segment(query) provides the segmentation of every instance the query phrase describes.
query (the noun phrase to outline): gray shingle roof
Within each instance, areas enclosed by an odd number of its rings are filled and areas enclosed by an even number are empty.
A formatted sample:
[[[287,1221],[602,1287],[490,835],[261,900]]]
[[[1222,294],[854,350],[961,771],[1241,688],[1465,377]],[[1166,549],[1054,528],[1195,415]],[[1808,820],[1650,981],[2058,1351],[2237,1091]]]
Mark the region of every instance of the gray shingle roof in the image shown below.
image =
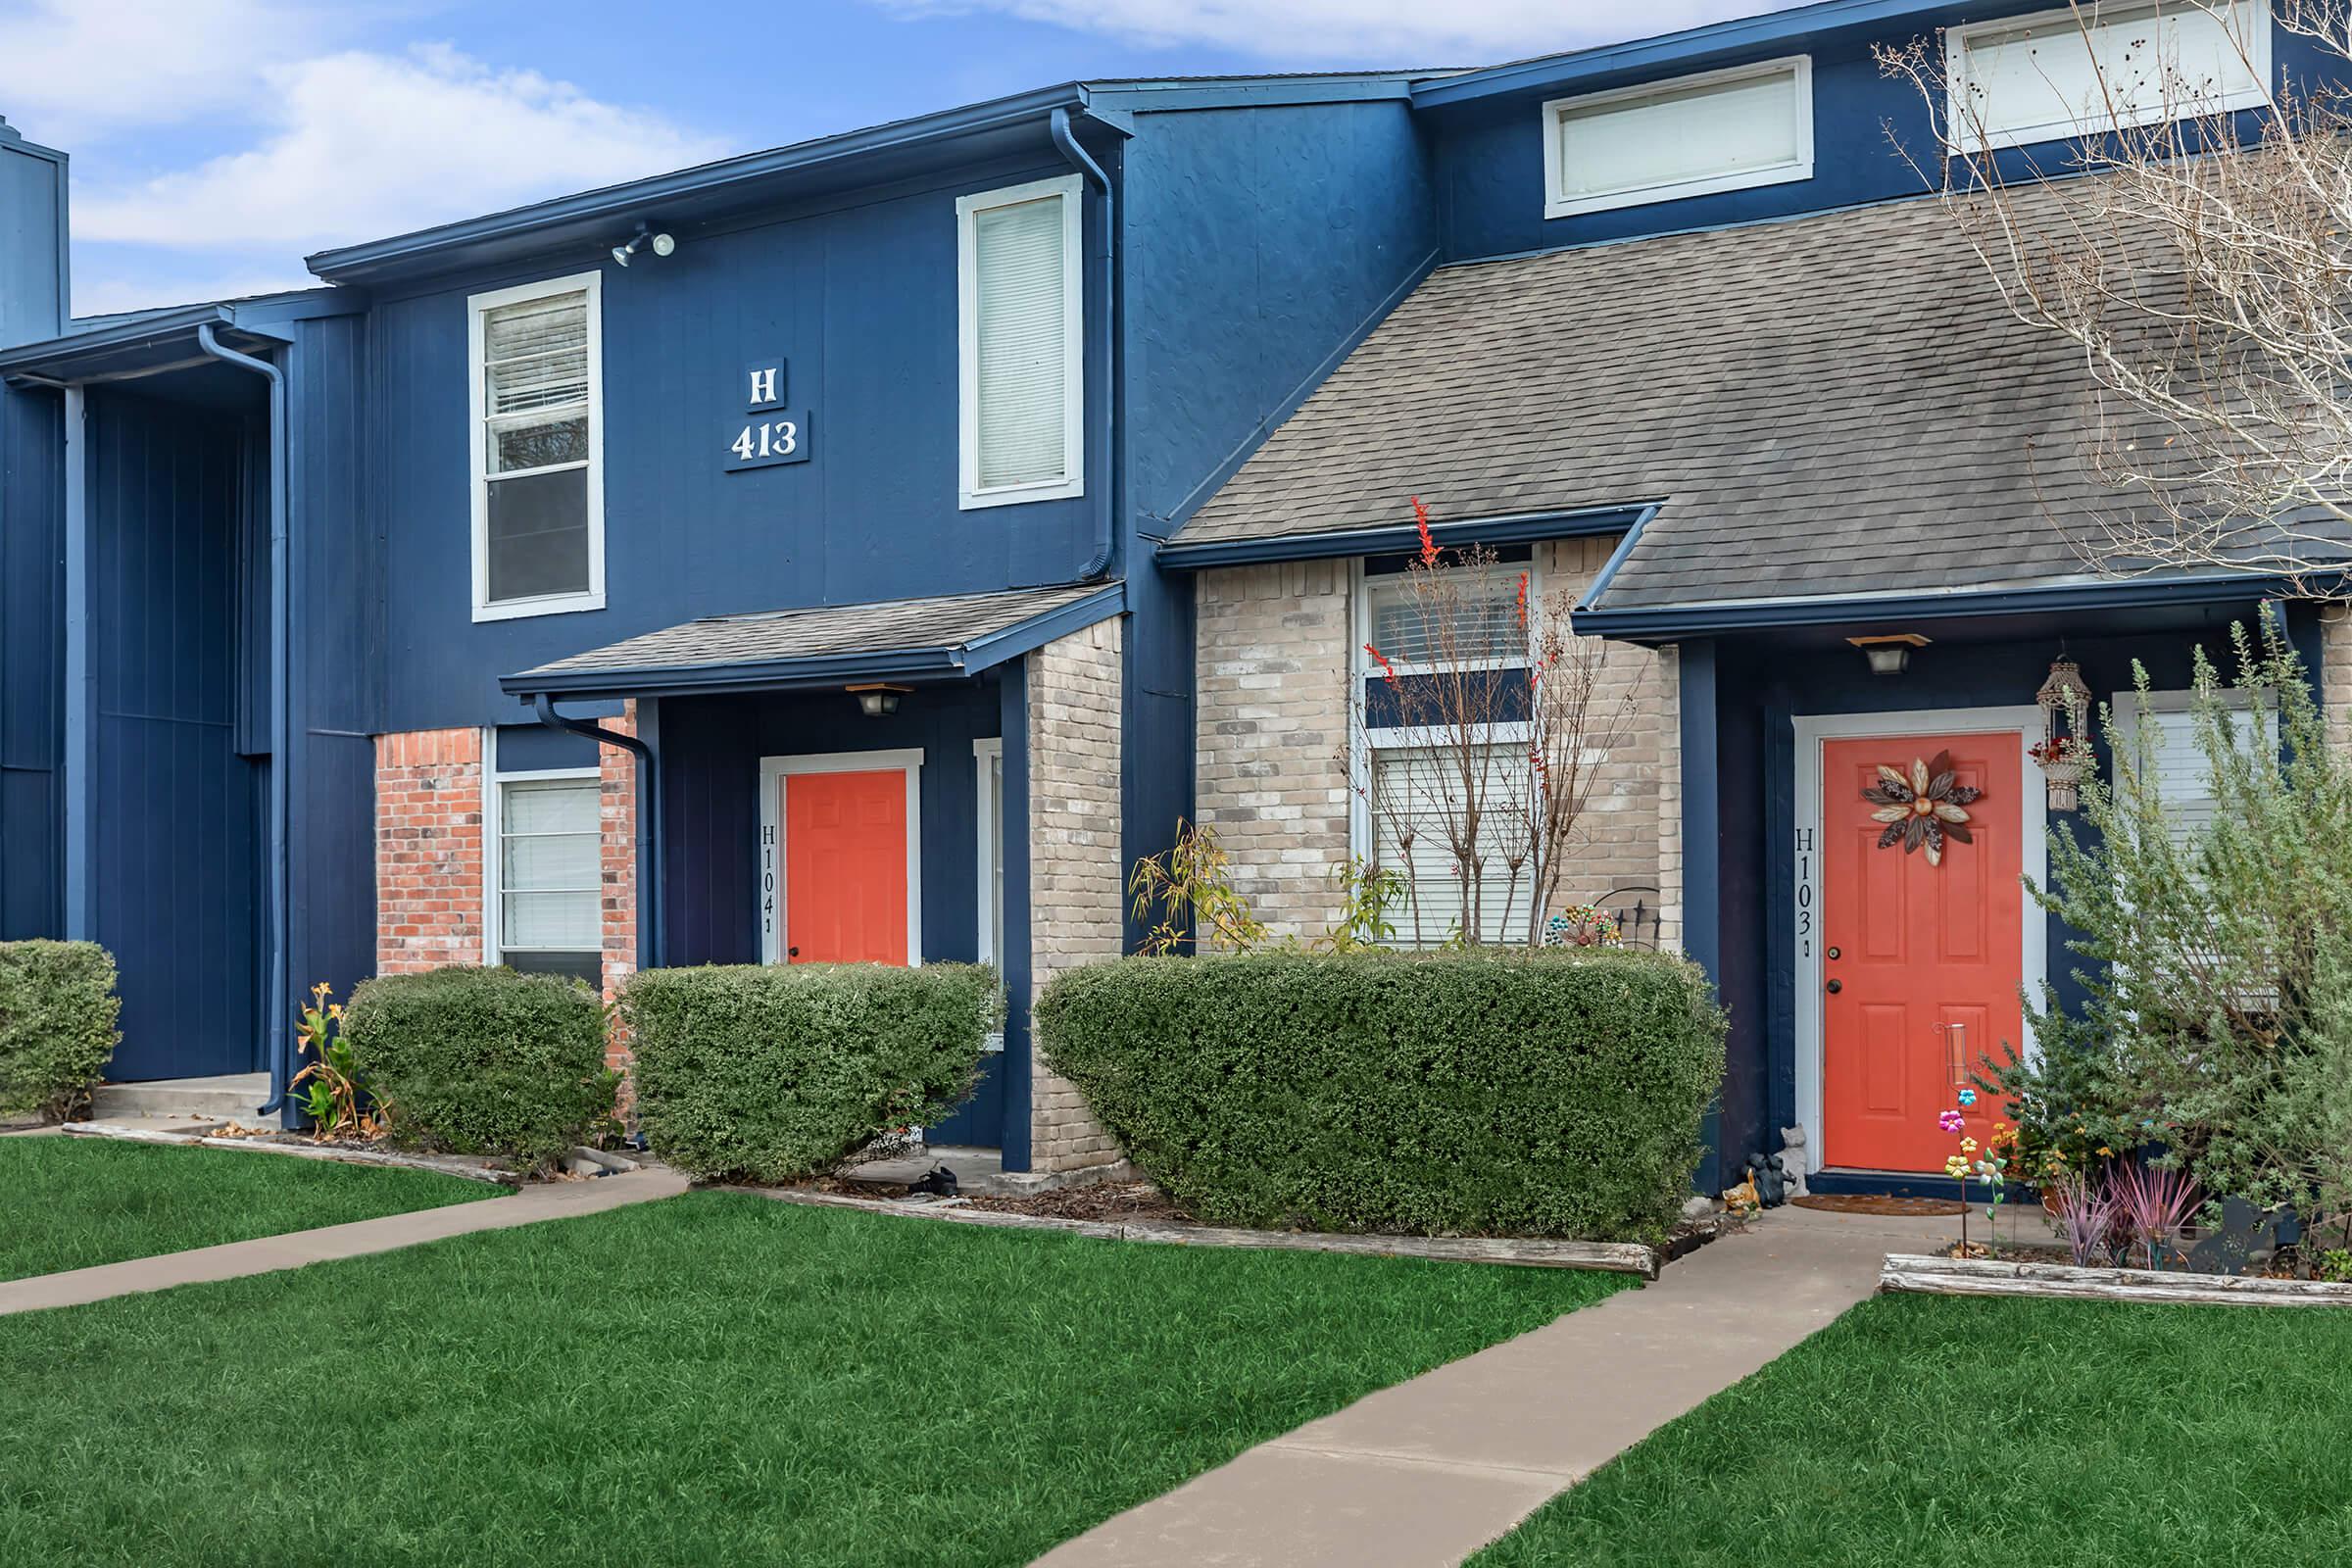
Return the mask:
[[[1951,214],[1934,200],[1918,200],[1731,229],[1689,233],[1444,269],[1434,271],[1179,532],[1181,544],[1363,527],[1403,519],[1416,493],[1445,520],[1646,501],[1663,503],[1606,593],[1607,608],[2021,584],[2087,574],[2063,526],[2119,500],[2088,468],[2082,446],[2095,404],[2076,349],[2013,318]]]
[[[685,671],[900,651],[959,650],[1106,591],[1102,582],[1063,586],[821,607],[709,617],[628,639],[538,666],[509,681],[611,671]]]

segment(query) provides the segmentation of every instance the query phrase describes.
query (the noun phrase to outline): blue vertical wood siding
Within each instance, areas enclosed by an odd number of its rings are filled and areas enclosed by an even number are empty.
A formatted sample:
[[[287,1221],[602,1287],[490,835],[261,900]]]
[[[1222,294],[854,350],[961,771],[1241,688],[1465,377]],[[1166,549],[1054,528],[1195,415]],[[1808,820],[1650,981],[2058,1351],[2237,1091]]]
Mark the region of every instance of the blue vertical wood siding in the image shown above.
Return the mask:
[[[63,858],[60,779],[63,713],[63,431],[60,394],[47,390],[0,388],[0,941],[60,935],[63,922]]]

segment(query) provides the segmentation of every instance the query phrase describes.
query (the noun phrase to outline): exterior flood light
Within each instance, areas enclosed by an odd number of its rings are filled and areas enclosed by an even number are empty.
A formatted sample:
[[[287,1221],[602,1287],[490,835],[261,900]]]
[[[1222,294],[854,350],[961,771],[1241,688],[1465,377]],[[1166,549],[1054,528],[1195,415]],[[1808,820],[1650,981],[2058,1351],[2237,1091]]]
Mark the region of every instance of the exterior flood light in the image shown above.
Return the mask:
[[[673,236],[666,232],[652,232],[649,227],[641,225],[635,235],[624,244],[612,248],[611,254],[616,265],[626,269],[638,251],[649,247],[657,258],[665,258],[672,254],[677,246]]]
[[[1862,650],[1872,674],[1890,675],[1903,673],[1907,668],[1912,649],[1929,646],[1930,638],[1914,633],[1851,637],[1847,639],[1850,645]]]
[[[910,688],[881,683],[846,686],[845,690],[857,697],[861,713],[869,717],[878,717],[893,714],[898,710],[901,696]]]

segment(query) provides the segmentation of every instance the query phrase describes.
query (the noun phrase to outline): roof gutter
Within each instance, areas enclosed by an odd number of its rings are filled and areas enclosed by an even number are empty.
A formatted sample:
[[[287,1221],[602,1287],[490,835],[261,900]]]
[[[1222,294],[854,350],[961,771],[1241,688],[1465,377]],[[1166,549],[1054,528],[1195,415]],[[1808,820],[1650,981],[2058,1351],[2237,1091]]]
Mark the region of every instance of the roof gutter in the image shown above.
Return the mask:
[[[1977,618],[2023,614],[2240,602],[2276,597],[2289,586],[2283,577],[2246,572],[2229,572],[2186,577],[2103,579],[2014,588],[1776,600],[1759,600],[1577,611],[1578,631],[1632,642],[1660,643],[1690,637],[1773,629],[1881,622],[1895,618]],[[1615,560],[1603,571],[1613,575]]]
[[[1081,466],[1091,462],[1099,472],[1095,552],[1078,573],[1078,580],[1090,582],[1108,570],[1117,544],[1114,495],[1119,466],[1111,461],[1112,402],[1118,382],[1118,346],[1113,251],[1117,232],[1115,195],[1107,173],[1074,137],[1071,107],[1057,104],[1051,112],[1048,128],[1054,146],[1068,164],[1096,190],[1093,261],[1098,271],[1099,330],[1086,335],[1095,391],[1087,402],[1089,431]]]
[[[1392,554],[1416,548],[1420,537],[1413,523],[1367,528],[1292,534],[1263,538],[1185,542],[1181,534],[1157,547],[1154,558],[1165,569],[1187,570],[1289,561],[1348,558]],[[1657,502],[1622,506],[1534,513],[1430,523],[1431,538],[1449,548],[1474,544],[1494,546],[1625,532],[1629,542],[1658,509]],[[1621,543],[1604,573],[1625,555],[1628,545]]]
[[[269,563],[271,608],[269,644],[270,762],[267,796],[269,858],[269,948],[266,1037],[270,1076],[271,1099],[255,1112],[264,1115],[288,1108],[292,1064],[288,1022],[293,1002],[290,986],[290,773],[293,763],[290,677],[291,569],[288,519],[287,426],[284,371],[272,363],[220,345],[212,320],[197,323],[195,340],[206,356],[267,378],[269,393]]]

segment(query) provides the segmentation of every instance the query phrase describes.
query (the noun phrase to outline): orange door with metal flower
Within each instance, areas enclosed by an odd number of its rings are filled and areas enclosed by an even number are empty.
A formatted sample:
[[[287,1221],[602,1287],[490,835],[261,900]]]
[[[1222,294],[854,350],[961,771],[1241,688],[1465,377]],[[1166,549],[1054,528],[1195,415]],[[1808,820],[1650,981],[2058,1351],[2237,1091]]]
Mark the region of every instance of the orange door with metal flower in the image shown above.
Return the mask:
[[[1825,1163],[1838,1168],[1940,1173],[1956,1144],[1936,1123],[1982,1056],[2001,1059],[2003,1042],[2022,1042],[2023,947],[2021,733],[2013,732],[1827,740],[1823,744],[1822,893]]]

